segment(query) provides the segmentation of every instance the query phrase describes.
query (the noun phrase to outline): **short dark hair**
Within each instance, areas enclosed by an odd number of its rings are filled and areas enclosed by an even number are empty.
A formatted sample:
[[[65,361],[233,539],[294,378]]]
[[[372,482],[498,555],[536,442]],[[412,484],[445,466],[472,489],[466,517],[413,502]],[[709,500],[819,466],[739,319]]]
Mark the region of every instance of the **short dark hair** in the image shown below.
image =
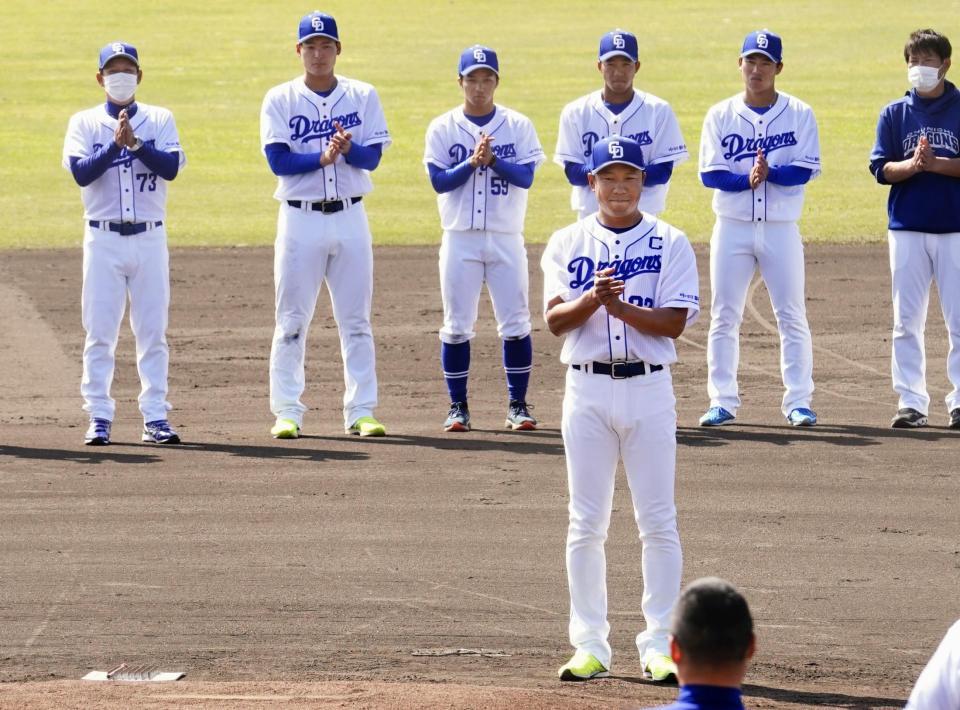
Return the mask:
[[[694,581],[682,591],[673,616],[672,634],[685,657],[694,663],[712,666],[722,666],[742,662],[746,659],[753,636],[753,620],[746,600],[731,583],[717,577],[708,577]]]
[[[905,61],[909,61],[909,54],[914,53],[924,53],[929,52],[935,54],[942,60],[951,58],[952,49],[951,44],[947,37],[931,29],[919,29],[912,33],[904,47],[904,55]]]

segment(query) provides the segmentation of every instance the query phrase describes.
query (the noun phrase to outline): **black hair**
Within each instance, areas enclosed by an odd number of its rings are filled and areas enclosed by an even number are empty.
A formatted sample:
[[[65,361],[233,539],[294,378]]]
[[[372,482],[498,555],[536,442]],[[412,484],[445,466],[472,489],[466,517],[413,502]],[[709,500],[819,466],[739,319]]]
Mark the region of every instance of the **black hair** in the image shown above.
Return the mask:
[[[723,666],[742,662],[746,659],[753,637],[753,620],[746,600],[734,586],[725,580],[714,577],[709,577],[697,580],[686,587],[681,594],[673,616],[672,633],[684,656],[692,663],[713,666]]]
[[[934,53],[942,60],[951,58],[952,49],[951,44],[947,37],[931,29],[922,29],[912,32],[904,48],[904,59],[909,62],[909,54],[914,53]]]

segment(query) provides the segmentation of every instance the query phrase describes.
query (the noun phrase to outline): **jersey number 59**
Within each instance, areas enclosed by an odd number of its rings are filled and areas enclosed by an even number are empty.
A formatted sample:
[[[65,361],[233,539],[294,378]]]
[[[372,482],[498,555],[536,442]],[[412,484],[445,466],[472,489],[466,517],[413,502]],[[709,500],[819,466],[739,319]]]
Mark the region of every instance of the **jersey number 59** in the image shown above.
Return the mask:
[[[493,195],[508,195],[509,182],[504,178],[491,178],[490,183],[491,183],[490,194]]]

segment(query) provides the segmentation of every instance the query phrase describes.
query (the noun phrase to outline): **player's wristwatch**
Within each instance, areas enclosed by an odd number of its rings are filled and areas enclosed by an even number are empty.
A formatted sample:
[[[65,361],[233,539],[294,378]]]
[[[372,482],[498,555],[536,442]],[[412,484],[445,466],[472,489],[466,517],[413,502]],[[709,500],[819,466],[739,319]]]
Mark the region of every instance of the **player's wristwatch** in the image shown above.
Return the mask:
[[[128,149],[130,152],[135,152],[142,148],[144,144],[143,140],[139,137],[135,137],[135,141],[133,146]]]

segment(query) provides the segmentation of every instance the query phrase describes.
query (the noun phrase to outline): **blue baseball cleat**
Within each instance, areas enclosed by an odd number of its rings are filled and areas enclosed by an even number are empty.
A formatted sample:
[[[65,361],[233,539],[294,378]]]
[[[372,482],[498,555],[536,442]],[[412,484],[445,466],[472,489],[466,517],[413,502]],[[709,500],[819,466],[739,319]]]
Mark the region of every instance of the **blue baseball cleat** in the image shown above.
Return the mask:
[[[809,427],[814,426],[817,422],[817,414],[810,409],[806,408],[795,408],[788,413],[787,420],[792,426],[799,427]]]
[[[145,423],[142,438],[142,442],[161,444],[177,444],[181,443],[180,439],[177,433],[173,430],[168,421],[164,420],[157,420]]]
[[[104,446],[110,444],[111,424],[110,420],[99,418],[93,418],[85,435],[85,445],[92,446]]]
[[[723,407],[716,406],[711,408],[699,419],[699,425],[704,427],[717,426],[721,426],[729,423],[735,420],[735,416]]]

